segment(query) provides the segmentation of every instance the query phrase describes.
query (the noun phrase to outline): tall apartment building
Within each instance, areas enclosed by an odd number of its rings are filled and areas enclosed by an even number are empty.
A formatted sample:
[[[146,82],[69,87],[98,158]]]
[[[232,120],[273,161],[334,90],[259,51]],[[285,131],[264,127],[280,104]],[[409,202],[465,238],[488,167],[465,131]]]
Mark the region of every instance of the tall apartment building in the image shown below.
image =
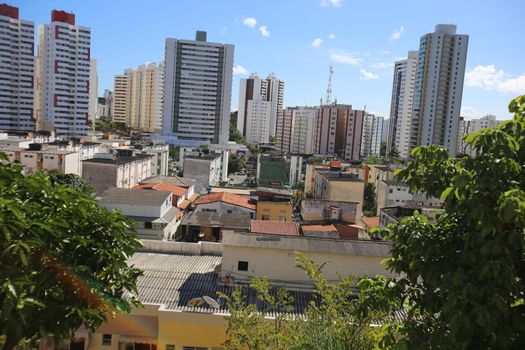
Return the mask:
[[[264,143],[269,142],[270,138],[276,136],[276,132],[278,115],[283,108],[284,82],[280,80],[272,73],[265,79],[260,79],[256,73],[252,73],[249,78],[240,80],[239,93],[237,128],[246,138],[247,142]]]
[[[360,160],[363,123],[366,112],[362,110],[353,110],[351,105],[342,105],[334,104],[330,105],[320,106],[317,110],[316,120],[314,126],[314,147],[317,153],[327,155],[336,155],[346,160],[352,161],[356,161]]]
[[[387,145],[387,154],[395,148],[399,152],[399,156],[403,158],[408,158],[410,146],[410,138],[411,118],[413,106],[414,92],[417,63],[419,53],[416,51],[409,51],[407,59],[395,61],[390,114],[390,118]]]
[[[317,113],[317,109],[312,107],[297,107],[292,110],[291,133],[289,152],[293,154],[315,154],[314,141],[314,126]]]
[[[51,13],[51,23],[39,27],[38,38],[37,97],[37,112],[38,128],[44,130],[56,130],[57,134],[70,136],[87,134],[87,122],[89,118],[90,78],[91,60],[90,47],[91,33],[90,28],[75,25],[75,14],[54,10]]]
[[[130,82],[130,77],[126,74],[121,75],[116,75],[114,81],[113,106],[112,105],[113,115],[113,122],[123,125],[126,125],[129,111],[128,108],[129,88]]]
[[[463,87],[468,41],[468,36],[456,34],[456,25],[436,25],[435,32],[421,36],[416,74],[410,136],[410,147],[438,144],[445,146],[451,155],[456,155],[457,139]]]
[[[2,93],[0,97],[0,130],[13,130],[34,131],[35,127],[33,107],[34,99],[33,89],[35,64],[34,51],[34,23],[26,20],[20,20],[18,8],[4,4],[0,4],[0,52],[1,56],[0,73],[0,89]]]
[[[113,93],[110,89],[105,89],[104,94],[103,96],[98,98],[97,101],[97,118],[103,117],[108,118],[112,118],[113,114]]]
[[[88,111],[89,115],[89,119],[94,123],[96,119],[97,114],[98,96],[98,81],[97,66],[97,62],[94,58],[90,63],[89,92],[89,107]]]
[[[290,152],[291,136],[292,122],[293,112],[293,108],[288,107],[285,109],[279,109],[277,113],[276,128],[275,143],[275,147],[280,150],[284,152]]]
[[[227,143],[229,138],[229,126],[233,65],[234,45],[206,42],[206,32],[198,31],[195,40],[166,39],[165,54],[165,76],[162,127],[162,135],[169,143],[190,146],[194,145]]]
[[[384,121],[383,117],[377,116],[366,112],[364,116],[363,127],[361,142],[361,157],[375,156],[379,156],[380,152]]]

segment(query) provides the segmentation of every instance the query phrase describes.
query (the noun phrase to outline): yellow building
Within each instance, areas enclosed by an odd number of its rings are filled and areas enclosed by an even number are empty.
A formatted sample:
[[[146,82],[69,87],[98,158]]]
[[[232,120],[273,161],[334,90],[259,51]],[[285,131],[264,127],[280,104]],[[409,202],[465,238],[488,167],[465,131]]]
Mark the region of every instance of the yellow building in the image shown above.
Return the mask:
[[[287,190],[264,187],[259,187],[257,190],[258,199],[256,207],[256,219],[259,220],[282,221],[292,221],[292,213],[291,192]]]

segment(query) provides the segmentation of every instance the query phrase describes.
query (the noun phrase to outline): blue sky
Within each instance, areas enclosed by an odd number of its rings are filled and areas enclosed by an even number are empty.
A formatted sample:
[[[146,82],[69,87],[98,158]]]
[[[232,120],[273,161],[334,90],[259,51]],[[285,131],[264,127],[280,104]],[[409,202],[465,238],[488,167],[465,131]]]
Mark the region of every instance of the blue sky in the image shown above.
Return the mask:
[[[235,50],[232,101],[232,111],[237,108],[239,79],[251,72],[264,76],[272,72],[285,81],[285,106],[316,105],[326,92],[329,65],[334,64],[333,95],[341,103],[347,103],[389,117],[393,66],[395,60],[406,56],[407,50],[417,50],[420,36],[433,31],[436,23],[452,23],[458,25],[458,33],[470,35],[463,101],[463,113],[467,118],[493,113],[500,119],[508,119],[507,104],[514,97],[525,92],[525,47],[522,43],[525,32],[522,22],[525,5],[523,0],[478,1],[468,0],[415,1],[401,0],[285,0],[243,1],[209,0],[176,1],[160,0],[139,1],[133,0],[45,1],[41,0],[5,1],[19,7],[21,18],[33,21],[37,25],[49,22],[52,8],[76,13],[77,24],[92,27],[92,56],[98,60],[99,94],[106,88],[113,89],[113,75],[122,73],[125,68],[134,68],[145,62],[154,62],[163,60],[165,37],[193,39],[196,30],[207,30],[209,41],[235,44]]]

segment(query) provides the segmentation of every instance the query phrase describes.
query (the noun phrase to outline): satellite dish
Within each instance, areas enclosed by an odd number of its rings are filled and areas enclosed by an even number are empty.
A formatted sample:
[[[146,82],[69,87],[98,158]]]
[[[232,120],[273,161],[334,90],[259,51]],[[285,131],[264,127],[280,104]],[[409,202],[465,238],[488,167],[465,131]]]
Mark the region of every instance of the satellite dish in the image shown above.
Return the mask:
[[[204,301],[208,304],[213,308],[215,309],[219,309],[220,308],[220,304],[215,300],[212,298],[208,296],[203,296]]]
[[[187,304],[188,307],[196,307],[201,306],[204,302],[203,298],[197,297],[188,301]]]

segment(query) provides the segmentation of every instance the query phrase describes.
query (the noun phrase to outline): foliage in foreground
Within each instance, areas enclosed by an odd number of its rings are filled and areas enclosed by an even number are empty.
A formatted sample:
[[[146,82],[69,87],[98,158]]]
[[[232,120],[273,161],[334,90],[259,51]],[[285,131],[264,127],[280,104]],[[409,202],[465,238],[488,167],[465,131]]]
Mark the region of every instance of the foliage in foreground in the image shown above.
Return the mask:
[[[401,277],[393,280],[369,281],[370,290],[376,292],[375,296],[368,294],[375,303],[404,307],[409,314],[404,322],[387,326],[387,335],[380,341],[383,348],[486,349],[519,349],[525,344],[525,155],[525,95],[510,102],[509,110],[515,114],[513,120],[505,122],[495,129],[486,129],[468,136],[466,140],[478,155],[450,158],[446,149],[440,146],[416,148],[412,153],[414,161],[398,174],[398,178],[407,182],[412,190],[423,190],[430,196],[440,197],[445,200],[444,213],[433,223],[420,214],[405,219],[398,225],[389,227],[381,233],[392,241],[392,258],[386,266]]]
[[[53,334],[57,337],[67,337],[82,324],[90,328],[98,327],[109,313],[130,311],[131,305],[139,305],[136,296],[136,281],[141,272],[127,265],[127,259],[141,244],[133,233],[131,221],[121,214],[98,207],[88,188],[81,184],[76,188],[66,184],[61,180],[77,180],[68,178],[50,180],[42,171],[35,175],[23,176],[21,164],[0,164],[0,333],[3,337],[3,350],[10,350],[22,339],[33,339]],[[0,159],[5,160],[6,156],[0,153]],[[124,299],[126,292],[131,294]]]
[[[264,307],[258,309],[255,304],[247,304],[241,289],[235,290],[232,297],[222,294],[221,296],[226,299],[230,315],[225,318],[227,339],[224,345],[227,350],[246,348],[251,350],[268,349],[374,349],[376,332],[370,324],[379,317],[379,313],[364,313],[359,306],[362,302],[353,292],[353,276],[341,277],[339,283],[330,283],[322,274],[323,265],[319,266],[313,261],[306,258],[301,253],[296,253],[297,267],[303,270],[311,279],[314,285],[314,299],[310,303],[302,316],[294,315],[293,297],[281,288],[273,289],[266,278],[252,280],[250,287],[256,291],[259,303]],[[273,318],[265,317],[269,314],[274,314]]]

